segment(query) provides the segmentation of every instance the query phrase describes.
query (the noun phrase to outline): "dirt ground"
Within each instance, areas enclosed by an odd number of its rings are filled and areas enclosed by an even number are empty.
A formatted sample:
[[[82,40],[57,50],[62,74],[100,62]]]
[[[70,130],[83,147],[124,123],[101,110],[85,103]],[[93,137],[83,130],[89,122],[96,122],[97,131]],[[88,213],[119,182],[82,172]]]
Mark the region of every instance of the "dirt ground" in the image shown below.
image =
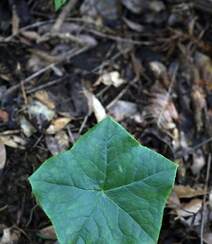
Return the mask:
[[[167,203],[159,243],[164,244],[212,243],[212,190],[211,186],[212,118],[212,0],[191,1],[175,0],[109,0],[91,0],[71,1],[58,11],[55,11],[53,0],[40,1],[24,0],[1,0],[0,5],[0,244],[11,243],[42,243],[49,244],[57,243],[51,223],[37,204],[31,192],[28,177],[49,157],[67,149],[85,132],[107,114],[111,115],[133,134],[142,144],[158,152],[179,164],[178,172],[174,189]]]

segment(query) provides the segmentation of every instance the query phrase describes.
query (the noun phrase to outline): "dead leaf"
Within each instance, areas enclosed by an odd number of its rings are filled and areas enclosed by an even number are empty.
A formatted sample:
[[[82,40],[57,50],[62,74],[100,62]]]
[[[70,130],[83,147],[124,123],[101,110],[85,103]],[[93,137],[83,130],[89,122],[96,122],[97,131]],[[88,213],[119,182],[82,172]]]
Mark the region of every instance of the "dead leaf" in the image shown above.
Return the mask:
[[[53,100],[51,99],[50,98],[48,92],[44,90],[39,90],[41,91],[36,92],[34,96],[35,96],[35,98],[45,105],[50,109],[53,110],[55,109],[55,105]]]
[[[84,94],[85,94],[88,100],[89,110],[93,112],[94,112],[94,114],[98,122],[99,122],[104,119],[107,115],[105,109],[101,103],[96,96],[89,91],[88,90],[84,90]]]
[[[0,240],[0,244],[10,244],[17,243],[19,240],[21,234],[20,233],[17,229],[10,228],[6,228],[4,229],[3,230],[3,234],[1,239]]]
[[[191,186],[175,185],[174,187],[174,191],[177,195],[179,199],[182,198],[191,198],[202,195],[206,194],[205,190],[204,189],[200,187],[192,188]]]
[[[4,167],[6,162],[6,150],[5,145],[0,143],[0,173],[2,169],[3,170]]]
[[[126,81],[120,77],[120,75],[118,71],[113,71],[109,73],[106,73],[100,76],[95,85],[97,85],[101,83],[102,83],[108,86],[113,85],[114,87],[118,87],[125,83],[126,83]]]
[[[27,38],[27,39],[36,41],[39,40],[40,36],[38,33],[39,32],[31,31],[21,31],[21,35]]]
[[[202,130],[204,126],[204,112],[207,106],[206,105],[206,101],[205,94],[203,88],[198,85],[193,85],[192,87],[192,91],[191,95],[192,99],[192,103],[194,112],[194,118],[196,123],[196,127],[198,132]]]
[[[176,123],[179,119],[179,116],[176,108],[169,93],[164,88],[163,89],[159,83],[157,83],[152,87],[151,92],[151,96],[149,101],[149,105],[146,106],[143,111],[143,116],[148,122],[152,123],[156,123],[158,127],[164,129],[164,131],[172,130],[176,128]]]
[[[51,109],[50,109],[45,105],[42,103],[36,100],[32,100],[32,101],[28,106],[28,112],[29,116],[35,119],[37,125],[39,129],[42,129],[44,127],[44,123],[48,121],[51,121],[55,115],[55,111]]]
[[[42,229],[38,232],[39,236],[43,239],[56,240],[57,238],[55,231],[53,227],[54,226],[49,226],[47,227],[46,227]]]
[[[204,243],[205,242],[208,244],[212,244],[212,233],[205,233],[203,239],[204,239]]]
[[[125,118],[135,118],[135,116],[139,116],[137,105],[134,103],[122,100],[119,100],[109,108],[109,113],[114,116],[117,121],[121,121]]]
[[[195,62],[197,65],[200,71],[201,75],[201,79],[207,82],[207,84],[210,91],[212,88],[212,81],[211,83],[212,77],[212,61],[210,57],[205,55],[205,54],[198,52],[196,52],[195,57]]]
[[[16,135],[12,135],[12,134],[10,135],[0,135],[0,143],[1,143],[10,147],[14,148],[25,149],[26,141],[22,138]]]
[[[178,216],[181,217],[186,217],[193,216],[193,215],[198,213],[198,210],[199,212],[202,206],[202,200],[195,198],[197,199],[193,199],[189,202],[181,205],[181,208],[176,210]]]
[[[139,24],[139,23],[134,22],[124,17],[123,19],[126,24],[131,30],[139,32],[143,32],[144,30],[144,26]]]
[[[9,118],[9,114],[5,111],[0,109],[0,121],[5,122],[3,123],[7,123]]]
[[[89,18],[95,19],[102,18],[105,20],[117,20],[119,16],[119,1],[103,0],[105,1],[93,0],[84,0],[82,4],[80,10],[82,16],[91,17]]]
[[[125,6],[127,8],[131,11],[136,14],[138,14],[145,11],[150,10],[155,12],[159,12],[165,9],[165,6],[163,2],[158,0],[150,1],[132,0],[122,0],[122,2]]]
[[[46,129],[47,134],[54,134],[61,130],[65,128],[65,127],[71,120],[71,118],[64,117],[62,118],[58,118],[52,121],[50,125],[47,129],[47,131]]]
[[[165,74],[167,73],[167,69],[165,65],[162,63],[158,61],[153,61],[149,63],[150,68],[154,74],[156,78],[160,78]]]
[[[52,155],[56,155],[61,152],[62,152],[68,148],[69,146],[69,138],[65,131],[60,131],[54,136],[49,136],[49,135],[45,137],[46,144],[48,148]]]
[[[179,199],[175,191],[172,191],[171,195],[169,197],[167,204],[168,207],[172,209],[176,209],[180,207],[181,204]]]
[[[195,175],[199,174],[201,170],[205,165],[206,163],[204,155],[201,149],[198,149],[197,151],[192,154],[193,158],[193,162],[191,168],[193,174]]]
[[[20,126],[24,134],[28,137],[30,137],[32,134],[36,132],[36,130],[32,124],[23,116],[20,118]]]

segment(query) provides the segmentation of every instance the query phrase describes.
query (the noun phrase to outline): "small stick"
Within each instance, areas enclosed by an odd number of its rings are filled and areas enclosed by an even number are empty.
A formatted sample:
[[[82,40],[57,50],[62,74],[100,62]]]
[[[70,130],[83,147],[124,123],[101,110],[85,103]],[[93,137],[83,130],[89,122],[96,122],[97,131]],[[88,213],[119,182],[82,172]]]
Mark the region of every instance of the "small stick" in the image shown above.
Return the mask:
[[[62,25],[65,20],[65,19],[70,12],[75,6],[77,4],[78,0],[69,0],[69,1],[65,7],[64,6],[63,10],[58,17],[58,18],[52,28],[51,32],[58,32]]]
[[[45,67],[46,68],[41,69],[35,73],[25,79],[19,84],[15,85],[8,89],[5,95],[4,95],[5,97],[12,94],[13,93],[19,89],[21,85],[24,85],[28,84],[32,80],[41,74],[52,68],[54,65],[55,64],[51,64]]]
[[[65,77],[61,77],[61,78],[50,81],[45,84],[43,84],[39,86],[33,88],[26,91],[27,94],[30,94],[46,88],[50,87],[63,81],[67,79],[66,78],[69,76],[63,76]]]

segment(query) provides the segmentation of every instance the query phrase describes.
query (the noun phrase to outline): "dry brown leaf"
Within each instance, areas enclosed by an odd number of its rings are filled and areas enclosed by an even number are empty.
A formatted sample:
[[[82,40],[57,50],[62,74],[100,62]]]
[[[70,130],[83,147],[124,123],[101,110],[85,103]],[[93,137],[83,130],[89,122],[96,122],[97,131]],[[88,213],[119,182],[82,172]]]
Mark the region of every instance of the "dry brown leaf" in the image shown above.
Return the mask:
[[[56,155],[61,152],[62,152],[68,148],[69,146],[69,138],[65,131],[60,131],[54,136],[49,136],[49,135],[45,137],[46,144],[48,148],[52,155]]]
[[[5,111],[0,109],[0,121],[5,122],[3,123],[7,123],[9,118],[9,114]]]
[[[165,89],[161,87],[159,83],[156,83],[153,87],[151,91],[151,96],[148,107],[146,106],[143,112],[143,118],[152,123],[156,123],[158,127],[164,129],[164,131],[172,130],[176,128],[176,121],[180,120],[179,119],[179,116],[176,108],[171,98],[169,93]]]
[[[177,195],[179,199],[182,198],[191,198],[202,195],[206,194],[205,190],[204,189],[200,187],[192,188],[191,186],[175,185],[174,187],[174,191]]]
[[[181,205],[181,208],[176,210],[178,216],[181,217],[186,217],[193,216],[193,215],[198,213],[198,210],[199,212],[202,206],[202,200],[195,198],[197,199],[193,199],[189,202]]]
[[[192,90],[191,96],[192,98],[192,102],[194,113],[194,117],[196,125],[197,130],[198,132],[202,130],[204,125],[204,112],[206,108],[206,101],[205,94],[203,88],[197,85],[193,85]]]
[[[176,208],[180,207],[181,204],[179,199],[177,195],[173,190],[168,200],[167,205],[169,208],[174,209],[178,209]]]
[[[28,112],[30,116],[34,116],[39,122],[42,118],[44,120],[51,121],[55,115],[55,111],[51,109],[47,108],[49,107],[45,105],[39,101],[35,100],[33,100],[28,106]]]
[[[120,77],[120,75],[118,71],[113,71],[109,73],[106,73],[100,76],[96,83],[97,86],[98,84],[102,83],[107,86],[113,85],[114,87],[118,87],[125,83],[126,81]]]
[[[32,124],[23,116],[20,118],[20,126],[24,134],[28,137],[30,137],[32,134],[36,132],[36,130]]]
[[[0,135],[0,143],[1,143],[10,147],[14,148],[25,149],[26,141],[22,138],[16,135]]]
[[[53,100],[51,99],[50,98],[48,92],[44,90],[39,90],[41,91],[36,92],[34,96],[35,96],[35,98],[45,105],[50,109],[53,110],[55,109],[55,105]]]
[[[46,227],[40,230],[38,234],[40,234],[38,235],[42,237],[40,238],[52,240],[56,240],[57,238],[55,231],[53,227],[54,226],[49,226],[47,227]]]
[[[52,121],[50,125],[47,129],[47,131],[46,129],[47,134],[54,134],[65,128],[65,127],[71,120],[71,118],[64,117],[62,118],[58,118]]]
[[[5,145],[0,143],[0,173],[1,171],[4,167],[6,162],[6,150]]]
[[[201,74],[201,79],[205,81],[206,81],[207,85],[209,90],[212,90],[212,62],[211,58],[202,53],[198,52],[196,52],[195,57],[195,61],[200,70]]]

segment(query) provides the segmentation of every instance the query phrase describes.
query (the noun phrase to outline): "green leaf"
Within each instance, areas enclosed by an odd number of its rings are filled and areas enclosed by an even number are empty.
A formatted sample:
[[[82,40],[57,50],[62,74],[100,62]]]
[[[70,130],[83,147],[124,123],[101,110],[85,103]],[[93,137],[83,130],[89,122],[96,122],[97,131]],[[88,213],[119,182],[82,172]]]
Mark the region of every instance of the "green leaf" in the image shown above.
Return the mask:
[[[54,0],[55,6],[55,10],[59,10],[66,2],[68,0]]]
[[[54,225],[60,243],[65,244],[138,244],[153,244],[157,243],[162,221],[164,207],[168,196],[173,185],[177,167],[176,165],[161,155],[147,148],[142,146],[121,126],[111,118],[108,117],[91,129],[79,139],[72,149],[49,159],[30,177],[30,181],[34,195]]]

